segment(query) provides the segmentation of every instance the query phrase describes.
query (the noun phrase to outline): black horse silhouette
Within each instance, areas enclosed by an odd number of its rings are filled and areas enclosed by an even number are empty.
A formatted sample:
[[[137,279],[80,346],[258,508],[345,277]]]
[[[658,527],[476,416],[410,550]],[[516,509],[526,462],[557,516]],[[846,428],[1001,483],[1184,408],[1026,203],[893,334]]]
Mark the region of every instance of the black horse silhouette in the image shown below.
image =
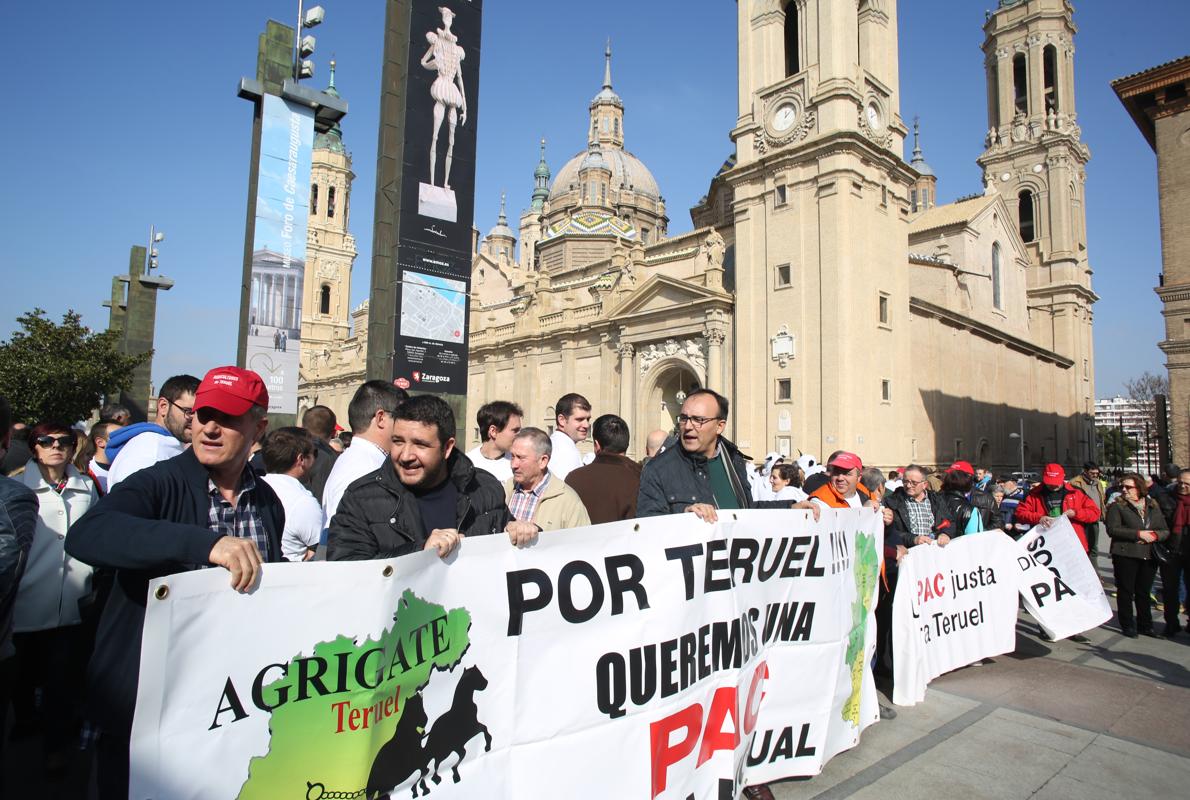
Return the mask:
[[[420,773],[419,779],[424,789],[424,779],[428,766],[422,741],[428,721],[421,694],[416,693],[406,701],[404,711],[390,740],[381,747],[374,760],[369,776],[365,793],[368,800],[388,800],[390,790],[415,773]],[[413,796],[417,796],[417,782],[413,786]]]
[[[466,744],[480,732],[485,736],[485,751],[491,751],[492,738],[486,726],[478,720],[478,712],[473,693],[487,688],[488,682],[477,666],[466,667],[457,683],[451,707],[437,719],[427,734],[423,733],[428,722],[420,692],[406,701],[405,709],[392,737],[377,753],[370,772],[366,792],[367,800],[389,800],[392,789],[415,773],[419,775],[411,786],[411,795],[417,798],[419,785],[423,796],[430,792],[425,779],[429,774],[436,785],[442,781],[437,771],[450,754],[457,754],[458,758],[452,766],[453,782],[462,780],[457,768],[466,755]],[[432,760],[435,769],[429,771]]]
[[[477,734],[482,733],[485,739],[485,752],[491,750],[492,738],[486,726],[478,720],[478,710],[474,700],[474,693],[488,687],[488,680],[475,665],[465,669],[456,686],[451,708],[435,721],[428,735],[426,745],[427,765],[432,758],[434,765],[432,779],[435,784],[442,782],[437,770],[452,752],[458,756],[452,767],[453,782],[458,783],[461,779],[457,768],[466,755],[466,745]],[[427,789],[422,778],[423,793]]]

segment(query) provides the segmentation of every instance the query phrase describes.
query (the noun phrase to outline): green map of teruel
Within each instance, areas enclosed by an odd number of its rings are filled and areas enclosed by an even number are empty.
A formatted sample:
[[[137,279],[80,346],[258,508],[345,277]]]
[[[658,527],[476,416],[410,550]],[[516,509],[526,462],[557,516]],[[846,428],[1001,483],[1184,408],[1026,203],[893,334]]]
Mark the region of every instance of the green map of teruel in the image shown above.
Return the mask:
[[[851,607],[852,621],[845,659],[850,668],[851,694],[842,711],[843,719],[857,726],[861,723],[860,711],[865,663],[865,647],[867,628],[873,593],[879,573],[879,562],[874,536],[857,532],[855,553],[854,576],[857,596]]]
[[[433,670],[451,670],[469,647],[470,614],[464,609],[446,610],[405,591],[393,616],[393,624],[377,638],[359,642],[345,636],[316,644],[311,655],[294,655],[283,676],[259,689],[267,705],[276,705],[270,715],[269,752],[250,761],[249,775],[237,797],[241,800],[272,800],[307,797],[310,785],[320,785],[316,794],[325,798],[362,798],[377,752],[390,739],[405,709],[406,700],[428,685]]]

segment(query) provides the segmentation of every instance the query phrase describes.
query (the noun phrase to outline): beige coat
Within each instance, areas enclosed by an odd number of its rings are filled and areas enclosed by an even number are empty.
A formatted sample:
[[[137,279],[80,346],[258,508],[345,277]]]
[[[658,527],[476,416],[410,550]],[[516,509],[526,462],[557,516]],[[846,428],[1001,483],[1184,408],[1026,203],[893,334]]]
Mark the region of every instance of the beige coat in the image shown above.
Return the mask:
[[[552,476],[535,510],[532,521],[544,531],[551,531],[591,525],[588,513],[578,494],[560,478]],[[503,483],[506,502],[511,502],[515,479],[508,479]]]
[[[71,526],[99,499],[91,479],[82,476],[72,464],[67,467],[67,485],[60,496],[44,479],[36,464],[30,461],[19,479],[36,493],[39,504],[39,514],[32,545],[25,570],[19,585],[14,611],[14,631],[29,632],[80,624],[79,601],[91,593],[92,567],[68,556],[64,550],[65,539]]]

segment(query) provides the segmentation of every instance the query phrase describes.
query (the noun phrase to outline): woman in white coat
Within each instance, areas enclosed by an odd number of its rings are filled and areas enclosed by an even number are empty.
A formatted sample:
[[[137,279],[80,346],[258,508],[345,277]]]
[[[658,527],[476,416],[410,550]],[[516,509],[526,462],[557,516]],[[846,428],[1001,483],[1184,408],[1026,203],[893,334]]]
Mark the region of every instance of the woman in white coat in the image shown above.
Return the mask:
[[[31,430],[29,440],[33,456],[19,478],[38,495],[39,514],[33,542],[14,606],[14,642],[17,652],[17,679],[13,697],[15,717],[14,736],[36,733],[40,719],[47,771],[64,770],[77,723],[85,654],[79,652],[80,602],[90,597],[92,568],[67,556],[63,548],[71,526],[99,499],[93,482],[72,465],[76,440],[74,432],[66,425],[42,422]],[[35,708],[35,689],[42,689],[40,709]]]

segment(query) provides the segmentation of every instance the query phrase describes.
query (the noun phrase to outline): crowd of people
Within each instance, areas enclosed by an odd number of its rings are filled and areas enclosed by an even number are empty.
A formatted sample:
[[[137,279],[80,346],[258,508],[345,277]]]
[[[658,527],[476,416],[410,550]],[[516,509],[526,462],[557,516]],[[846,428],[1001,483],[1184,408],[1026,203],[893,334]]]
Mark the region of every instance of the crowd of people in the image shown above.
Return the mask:
[[[1118,472],[1110,482],[1091,461],[1069,481],[1061,464],[1047,464],[1034,486],[959,460],[940,470],[909,463],[885,474],[850,451],[788,460],[773,452],[756,464],[724,435],[730,413],[727,398],[705,388],[687,394],[673,429],[648,432],[641,462],[630,458],[631,431],[615,413],[593,417],[591,402],[574,392],[559,398],[552,432],[525,425],[522,408],[503,399],[484,404],[474,415],[481,443],[466,454],[456,445],[456,418],[449,404],[434,395],[413,396],[385,381],[367,381],[354,392],[345,430],[325,405],[305,410],[299,426],[268,429],[268,388],[256,373],[230,366],[213,369],[202,378],[176,375],[162,385],[151,422],[132,423],[128,408],[105,404],[87,431],[56,420],[14,425],[7,401],[0,402],[0,516],[0,749],[12,705],[11,740],[41,735],[46,774],[60,773],[80,736],[95,742],[99,796],[127,798],[130,742],[148,581],[191,568],[224,567],[235,591],[250,590],[266,562],[389,558],[429,549],[446,558],[469,536],[497,535],[522,548],[547,531],[682,512],[712,523],[724,509],[793,508],[818,516],[823,509],[875,507],[885,523],[885,567],[877,610],[877,676],[892,678],[891,613],[899,562],[915,546],[945,546],[960,536],[999,530],[1017,538],[1033,527],[1067,517],[1089,557],[1095,559],[1105,529],[1116,583],[1119,627],[1126,637],[1179,635],[1190,554],[1190,471],[1170,465],[1160,477]],[[1165,629],[1153,629],[1151,593],[1160,574]],[[749,798],[772,797],[766,786],[748,788]],[[896,716],[882,703],[882,717]]]

